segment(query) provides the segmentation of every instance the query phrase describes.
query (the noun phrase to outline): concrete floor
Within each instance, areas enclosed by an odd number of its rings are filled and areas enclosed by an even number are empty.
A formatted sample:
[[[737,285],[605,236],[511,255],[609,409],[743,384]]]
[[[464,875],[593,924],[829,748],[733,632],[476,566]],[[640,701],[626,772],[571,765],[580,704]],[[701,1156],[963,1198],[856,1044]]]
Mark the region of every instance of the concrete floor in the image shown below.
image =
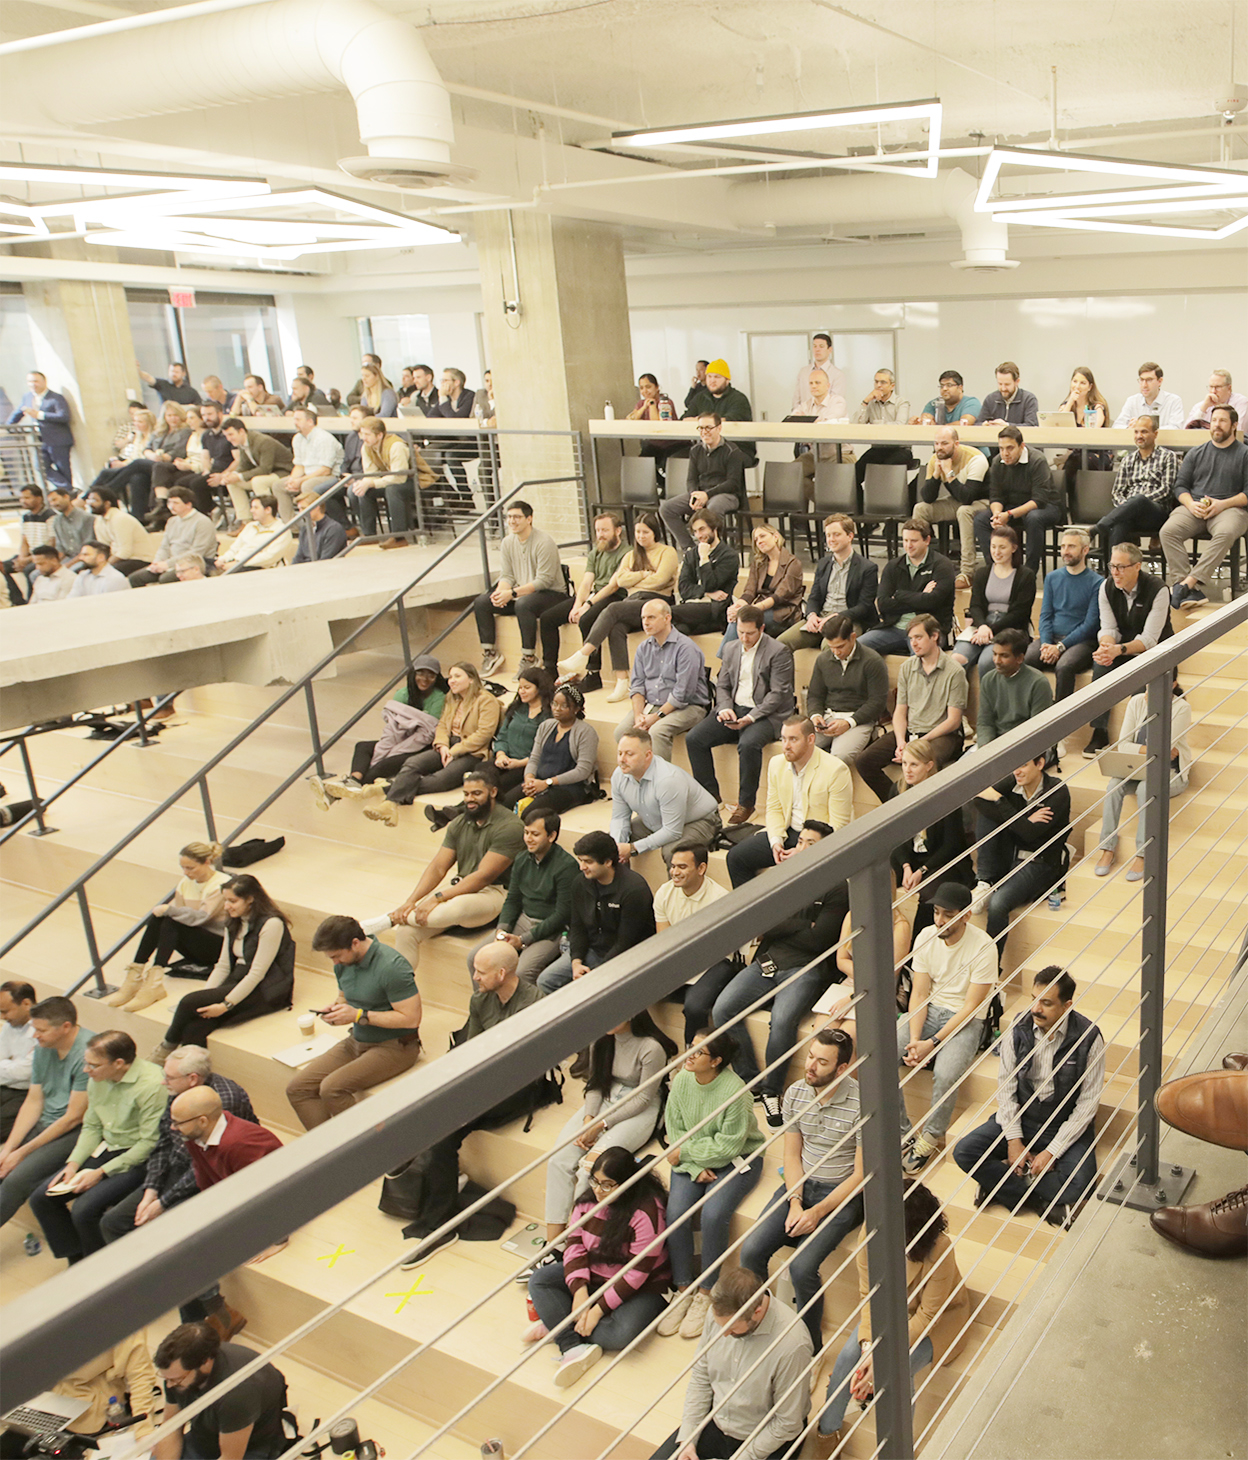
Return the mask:
[[[1146,1214],[1096,1201],[1086,1209],[1060,1257],[983,1366],[984,1382],[977,1392],[963,1396],[923,1447],[924,1460],[1233,1460],[1248,1455],[1248,1261],[1207,1259],[1178,1249],[1153,1232]],[[1189,1203],[1209,1201],[1243,1185],[1248,1176],[1246,1155],[1194,1140],[1163,1125],[1161,1160],[1195,1166],[1198,1175],[1184,1198]],[[1248,972],[1243,971],[1194,1041],[1182,1065],[1184,1073],[1220,1067],[1224,1052],[1248,1050]]]

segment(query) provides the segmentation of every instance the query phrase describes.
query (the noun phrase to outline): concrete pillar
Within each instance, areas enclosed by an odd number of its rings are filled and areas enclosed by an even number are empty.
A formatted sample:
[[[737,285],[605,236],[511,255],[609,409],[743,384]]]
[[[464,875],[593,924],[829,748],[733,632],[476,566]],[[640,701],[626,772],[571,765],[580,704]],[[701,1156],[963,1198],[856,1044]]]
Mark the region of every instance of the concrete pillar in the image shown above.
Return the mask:
[[[114,434],[126,415],[126,389],[137,385],[134,347],[123,285],[97,281],[61,280],[23,283],[35,354],[31,367],[45,372],[51,388],[65,395],[70,405],[74,435],[73,465],[76,485],[88,484],[109,457]],[[75,241],[21,247],[21,251],[42,257],[99,259],[99,251],[87,255],[83,243]]]
[[[621,233],[615,226],[554,217],[533,211],[479,214],[475,226],[484,309],[485,335],[501,427],[581,432],[587,477],[589,473],[587,421],[602,414],[605,401],[611,400],[619,417],[631,409],[636,399]],[[502,437],[500,445],[504,491],[521,481],[570,474],[573,456],[571,446],[548,438]],[[537,487],[532,494],[543,528],[565,542],[584,536],[585,526],[574,486]],[[502,302],[519,298],[519,315],[505,313]]]

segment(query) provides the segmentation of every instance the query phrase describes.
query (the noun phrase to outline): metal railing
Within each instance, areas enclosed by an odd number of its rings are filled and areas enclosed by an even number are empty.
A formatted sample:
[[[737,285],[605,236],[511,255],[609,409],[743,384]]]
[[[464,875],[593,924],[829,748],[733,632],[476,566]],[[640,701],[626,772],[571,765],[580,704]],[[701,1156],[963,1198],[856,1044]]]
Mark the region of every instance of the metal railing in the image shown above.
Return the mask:
[[[520,482],[482,512],[406,584],[214,754],[200,768],[139,821],[0,946],[0,959],[7,955],[71,898],[77,899],[90,958],[90,968],[66,991],[74,994],[94,977],[98,994],[106,991],[103,966],[135,936],[145,920],[141,919],[101,955],[87,892],[90,880],[190,792],[199,792],[209,838],[228,847],[312,768],[324,775],[324,754],[385,698],[406,673],[413,654],[404,606],[407,595],[475,536],[480,542],[484,588],[490,587],[491,577],[485,526],[503,513],[509,501],[537,486],[574,483],[581,486],[580,476]],[[209,775],[292,699],[304,695],[312,752],[227,834],[219,837],[208,781]],[[395,610],[403,664],[384,685],[329,735],[322,734],[313,689],[315,680],[338,658],[351,650],[364,633]],[[36,818],[41,826],[43,811],[124,743],[119,739],[4,832],[0,845]],[[470,606],[418,652],[430,652],[470,614]],[[18,739],[26,764],[28,760],[25,739]],[[142,728],[138,724],[124,739]]]
[[[886,805],[854,820],[820,846],[768,871],[709,908],[613,960],[603,968],[425,1066],[146,1227],[141,1240],[125,1240],[8,1305],[0,1352],[11,1404],[28,1397],[80,1362],[168,1309],[491,1107],[599,1036],[686,983],[691,968],[705,968],[848,880],[863,1154],[865,1223],[876,1396],[872,1408],[878,1454],[908,1460],[915,1448],[899,1134],[905,1089],[918,1072],[897,1079],[895,978],[889,857],[892,850],[1133,693],[1147,689],[1146,766],[1135,815],[1145,818],[1138,954],[1130,984],[1102,983],[1131,1006],[1098,1017],[1107,1049],[1126,1041],[1128,1049],[1108,1075],[1096,1129],[1110,1156],[1135,1154],[1133,1188],[1157,1176],[1158,1130],[1151,1103],[1163,1074],[1167,1010],[1165,978],[1169,908],[1202,896],[1219,870],[1190,859],[1167,889],[1171,688],[1177,665],[1248,621],[1248,599],[1241,598]],[[511,1276],[364,1385],[357,1399],[379,1391],[462,1320],[506,1289]],[[403,1253],[256,1358],[256,1366],[288,1348],[399,1265]],[[1217,919],[1203,918],[1171,957],[1178,959],[1195,940],[1237,934],[1243,901],[1231,898]],[[1202,754],[1244,754],[1242,714]],[[988,1286],[981,1278],[965,1329],[981,1321],[1005,1274]],[[819,1365],[851,1329],[864,1303],[858,1301],[814,1357]],[[568,1411],[562,1410],[526,1437],[512,1459],[541,1453],[542,1436]],[[644,1334],[576,1395],[575,1405],[644,1338]],[[548,1150],[499,1185],[502,1191],[548,1160]],[[826,1292],[853,1259],[837,1253],[837,1270],[820,1284]],[[470,1406],[448,1415],[438,1435],[461,1423]],[[1089,894],[1089,904],[1117,882],[1110,877]],[[770,1001],[770,993],[731,1022],[738,1023]],[[1104,930],[1093,914],[1087,949]],[[1080,998],[1096,989],[1100,976],[1080,983]],[[964,1288],[977,1277],[977,1263],[961,1273]],[[673,1387],[688,1366],[678,1362],[668,1376]],[[496,1389],[526,1360],[490,1381]],[[1049,959],[1078,966],[1079,953]],[[767,1145],[783,1139],[783,1131],[768,1131]],[[1012,914],[1015,925],[1030,913],[1025,906]],[[1198,836],[1219,805],[1188,836]],[[427,1454],[437,1434],[413,1451]],[[964,1078],[993,1058],[985,1053]],[[1096,770],[1091,761],[1068,779]],[[805,1429],[818,1423],[820,1401]],[[1063,1237],[1055,1228],[1046,1251]],[[841,943],[811,961],[835,955]]]

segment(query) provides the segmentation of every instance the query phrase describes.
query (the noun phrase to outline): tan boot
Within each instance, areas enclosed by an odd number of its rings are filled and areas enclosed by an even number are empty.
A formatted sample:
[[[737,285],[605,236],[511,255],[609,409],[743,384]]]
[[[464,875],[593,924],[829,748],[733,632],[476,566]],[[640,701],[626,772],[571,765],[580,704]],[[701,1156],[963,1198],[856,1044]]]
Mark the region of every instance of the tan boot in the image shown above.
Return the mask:
[[[396,803],[386,800],[367,804],[364,808],[364,815],[371,820],[381,822],[393,828],[398,826],[398,807]]]
[[[137,995],[149,964],[130,963],[125,968],[122,982],[118,990],[101,1001],[105,1004],[115,1007],[120,1007],[126,1004]]]
[[[164,980],[165,970],[159,966],[151,966],[145,973],[141,987],[137,994],[126,1006],[126,1011],[132,1013],[141,1011],[167,997],[167,990]]]

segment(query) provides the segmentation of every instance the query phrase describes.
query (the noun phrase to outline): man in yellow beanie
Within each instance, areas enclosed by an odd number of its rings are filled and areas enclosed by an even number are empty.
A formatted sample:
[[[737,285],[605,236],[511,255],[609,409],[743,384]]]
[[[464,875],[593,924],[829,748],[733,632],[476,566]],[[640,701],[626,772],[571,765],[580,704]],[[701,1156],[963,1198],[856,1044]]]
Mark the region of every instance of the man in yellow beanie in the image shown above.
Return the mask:
[[[688,419],[710,413],[718,414],[724,421],[736,422],[752,420],[752,408],[748,397],[731,385],[729,364],[722,358],[708,362],[704,389],[692,393],[692,398],[686,401],[687,408],[682,419]],[[746,459],[746,466],[757,465],[756,444],[750,440],[733,442]]]

